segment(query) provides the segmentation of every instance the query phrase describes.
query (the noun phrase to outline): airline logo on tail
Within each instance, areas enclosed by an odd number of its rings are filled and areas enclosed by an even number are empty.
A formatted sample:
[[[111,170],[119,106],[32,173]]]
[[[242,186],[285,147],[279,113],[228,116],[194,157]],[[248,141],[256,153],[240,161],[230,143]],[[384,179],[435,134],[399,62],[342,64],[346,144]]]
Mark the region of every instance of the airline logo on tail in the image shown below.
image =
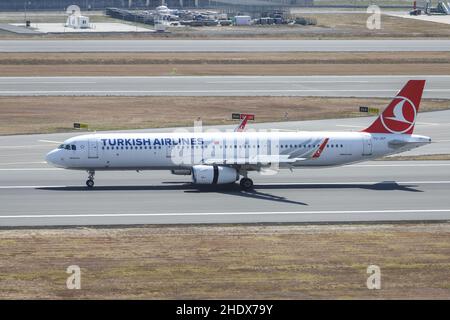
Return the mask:
[[[375,133],[409,134],[413,133],[415,123],[425,83],[425,80],[410,80],[397,95],[383,112],[370,127],[364,130],[364,132]]]
[[[415,124],[416,114],[416,107],[411,100],[405,97],[396,97],[393,101],[394,106],[393,108],[382,113],[380,119],[385,129],[392,133],[399,134],[405,133],[411,130]]]

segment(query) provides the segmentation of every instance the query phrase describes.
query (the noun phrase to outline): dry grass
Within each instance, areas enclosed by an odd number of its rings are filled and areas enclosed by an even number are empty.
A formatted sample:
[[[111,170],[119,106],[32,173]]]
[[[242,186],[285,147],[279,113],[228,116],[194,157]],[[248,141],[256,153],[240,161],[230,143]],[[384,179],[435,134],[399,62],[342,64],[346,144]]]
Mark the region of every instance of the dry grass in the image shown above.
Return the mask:
[[[114,129],[131,129],[180,126],[191,126],[196,119],[200,117],[205,124],[230,124],[235,123],[229,120],[232,112],[246,112],[256,114],[257,122],[287,121],[360,116],[359,105],[384,108],[390,99],[346,98],[297,97],[153,97],[0,97],[0,134],[41,133],[70,131],[74,122],[88,123],[91,129],[99,130]],[[425,111],[446,109],[450,108],[450,102],[445,100],[423,100],[421,110]],[[167,106],[171,106],[170,112],[167,112]]]
[[[402,53],[394,52],[392,53],[285,53],[275,54],[271,53],[239,54],[235,53],[187,54],[173,53],[169,54],[151,53],[114,53],[46,54],[42,53],[30,54],[20,54],[0,53],[0,73],[4,76],[64,76],[68,75],[77,76],[119,76],[123,75],[134,76],[191,75],[342,75],[395,74],[399,75],[416,74],[450,74],[450,52],[440,52]]]
[[[258,76],[281,75],[301,76],[318,75],[413,75],[421,74],[434,75],[446,75],[450,74],[450,64],[400,64],[396,65],[390,64],[359,64],[355,65],[351,64],[318,64],[306,65],[298,64],[292,65],[280,64],[260,65],[256,64],[248,65],[234,65],[218,64],[220,65],[202,64],[197,65],[189,64],[134,65],[39,65],[35,66],[21,65],[4,65],[0,66],[0,71],[3,76],[119,76],[127,75],[128,76],[166,76],[170,75],[187,76],[218,75],[251,75]]]
[[[301,13],[300,16],[305,16],[317,18],[318,27],[333,29],[332,33],[335,37],[374,38],[446,38],[450,36],[450,25],[425,21],[382,15],[381,18],[381,29],[377,30],[370,30],[366,28],[367,19],[370,15],[366,14],[321,14],[307,14]]]
[[[368,63],[375,64],[383,63],[387,64],[410,63],[450,63],[450,52],[431,52],[292,52],[280,52],[230,53],[226,52],[220,53],[213,52],[209,53],[178,53],[174,52],[168,53],[138,52],[92,53],[10,53],[0,52],[0,65],[6,65],[10,64],[25,65],[46,64],[44,65],[61,64],[165,64],[171,63],[184,64],[287,64],[337,64],[364,64]]]
[[[91,298],[132,298],[169,299],[173,298],[192,299],[203,298],[226,299],[276,299],[280,298],[297,299],[325,298],[340,299],[418,298],[450,299],[450,223],[425,225],[281,226],[175,227],[148,227],[125,229],[3,230],[0,234],[0,298]],[[79,265],[82,271],[81,290],[66,290],[66,268],[70,265]],[[381,290],[366,289],[367,267],[373,263],[381,268]]]
[[[50,53],[22,54],[0,53],[0,72],[2,76],[123,76],[200,75],[349,75],[364,75],[389,74],[393,75],[440,74],[450,74],[450,52],[435,52],[405,53],[393,52],[391,53],[282,53],[278,54],[270,53],[212,53],[208,54],[176,53],[94,53],[66,54]]]

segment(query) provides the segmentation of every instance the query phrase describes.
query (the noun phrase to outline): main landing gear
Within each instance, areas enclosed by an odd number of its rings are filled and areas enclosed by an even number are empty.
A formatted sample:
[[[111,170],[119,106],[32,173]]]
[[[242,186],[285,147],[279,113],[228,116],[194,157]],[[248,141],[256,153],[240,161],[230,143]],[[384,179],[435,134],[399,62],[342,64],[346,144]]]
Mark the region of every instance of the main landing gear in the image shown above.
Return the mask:
[[[87,179],[86,184],[88,188],[92,188],[94,185],[94,181],[95,171],[88,171],[88,181]]]
[[[243,190],[248,191],[246,190],[251,190],[253,187],[253,181],[249,178],[245,177],[240,180],[240,185]]]

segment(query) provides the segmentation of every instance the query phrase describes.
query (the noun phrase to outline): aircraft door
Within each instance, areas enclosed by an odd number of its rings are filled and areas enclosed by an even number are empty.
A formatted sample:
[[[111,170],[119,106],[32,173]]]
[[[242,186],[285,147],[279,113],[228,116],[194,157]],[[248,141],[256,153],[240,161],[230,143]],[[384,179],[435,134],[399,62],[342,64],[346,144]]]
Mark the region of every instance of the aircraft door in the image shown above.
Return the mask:
[[[364,135],[363,138],[363,151],[362,155],[367,156],[373,155],[372,154],[373,150],[372,139],[370,135]]]
[[[98,143],[97,139],[89,139],[88,142],[88,158],[98,158]]]

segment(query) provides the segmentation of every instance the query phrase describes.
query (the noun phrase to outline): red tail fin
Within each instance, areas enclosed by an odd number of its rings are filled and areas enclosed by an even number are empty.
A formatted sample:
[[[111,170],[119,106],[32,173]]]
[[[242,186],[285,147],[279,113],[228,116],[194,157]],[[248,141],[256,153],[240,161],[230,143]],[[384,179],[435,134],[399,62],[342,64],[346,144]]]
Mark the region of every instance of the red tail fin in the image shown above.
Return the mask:
[[[397,95],[377,119],[366,129],[362,131],[372,133],[413,134],[413,131],[423,91],[425,84],[425,80],[410,80]]]

